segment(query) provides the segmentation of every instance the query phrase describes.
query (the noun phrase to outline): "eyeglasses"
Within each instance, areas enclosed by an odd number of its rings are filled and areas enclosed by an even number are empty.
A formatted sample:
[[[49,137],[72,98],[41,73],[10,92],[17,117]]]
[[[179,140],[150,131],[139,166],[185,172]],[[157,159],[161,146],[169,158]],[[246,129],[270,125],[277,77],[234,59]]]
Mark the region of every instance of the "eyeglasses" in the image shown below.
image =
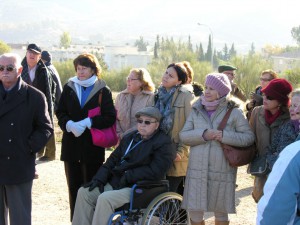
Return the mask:
[[[142,124],[144,123],[146,125],[150,125],[152,123],[157,123],[157,121],[151,121],[147,120],[137,119],[137,123]]]
[[[231,72],[223,72],[224,74],[233,76],[234,78],[235,74],[236,73]]]
[[[260,81],[262,81],[266,82],[271,81],[270,79],[262,78],[260,78]]]
[[[270,96],[264,95],[262,96],[266,98],[266,99],[271,101],[275,99],[276,98],[274,98]]]
[[[126,78],[128,82],[129,80],[130,82],[136,80],[141,80],[137,78],[132,78],[128,77]]]
[[[4,66],[0,65],[0,72],[3,72],[5,69],[5,67],[8,72],[11,72],[16,68],[12,65]]]

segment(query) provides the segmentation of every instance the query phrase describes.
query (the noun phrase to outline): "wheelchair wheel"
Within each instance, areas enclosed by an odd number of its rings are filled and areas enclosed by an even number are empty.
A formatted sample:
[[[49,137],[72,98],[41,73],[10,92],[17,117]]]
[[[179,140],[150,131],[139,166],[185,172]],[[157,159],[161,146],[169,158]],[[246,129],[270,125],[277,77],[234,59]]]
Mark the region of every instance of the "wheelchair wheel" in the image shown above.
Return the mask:
[[[181,209],[182,196],[176,193],[172,192],[167,192],[159,195],[151,201],[151,202],[145,211],[143,216],[141,225],[175,225],[173,224],[182,225],[189,224],[189,219],[188,214],[185,209]]]

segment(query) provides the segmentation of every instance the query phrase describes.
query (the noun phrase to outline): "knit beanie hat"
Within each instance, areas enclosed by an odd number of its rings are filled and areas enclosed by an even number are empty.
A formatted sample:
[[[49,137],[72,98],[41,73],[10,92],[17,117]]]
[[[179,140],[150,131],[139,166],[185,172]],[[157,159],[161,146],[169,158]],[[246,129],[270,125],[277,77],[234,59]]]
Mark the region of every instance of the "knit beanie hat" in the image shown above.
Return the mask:
[[[271,80],[267,86],[261,90],[266,96],[269,96],[273,98],[282,104],[288,106],[289,104],[289,94],[291,93],[292,89],[292,85],[285,79],[277,78],[279,79],[275,79]]]
[[[209,85],[219,93],[220,97],[222,97],[226,95],[231,92],[231,84],[227,76],[227,75],[220,73],[215,73],[211,74],[208,74],[206,77],[205,85]]]

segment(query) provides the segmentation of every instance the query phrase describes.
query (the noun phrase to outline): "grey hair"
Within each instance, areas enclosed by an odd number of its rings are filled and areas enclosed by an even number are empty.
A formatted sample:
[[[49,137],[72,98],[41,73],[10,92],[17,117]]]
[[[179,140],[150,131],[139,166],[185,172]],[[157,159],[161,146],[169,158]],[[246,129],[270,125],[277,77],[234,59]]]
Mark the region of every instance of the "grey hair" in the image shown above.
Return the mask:
[[[22,67],[21,62],[21,57],[16,53],[5,53],[1,55],[0,54],[0,59],[5,58],[13,58],[15,62],[16,67],[18,68]]]

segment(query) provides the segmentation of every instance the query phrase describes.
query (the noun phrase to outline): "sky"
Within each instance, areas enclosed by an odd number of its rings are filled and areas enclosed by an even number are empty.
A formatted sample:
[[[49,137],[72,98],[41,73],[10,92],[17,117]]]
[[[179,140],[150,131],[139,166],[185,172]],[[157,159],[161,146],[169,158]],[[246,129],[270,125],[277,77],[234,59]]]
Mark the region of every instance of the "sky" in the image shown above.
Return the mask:
[[[291,35],[291,28],[300,25],[300,1],[294,0],[221,0],[25,0],[21,1],[11,0],[0,0],[1,5],[0,10],[0,31],[10,29],[26,24],[35,23],[34,27],[38,22],[47,21],[53,32],[61,33],[63,31],[68,31],[72,37],[77,37],[85,40],[92,36],[99,36],[103,42],[124,44],[137,39],[141,36],[150,43],[154,42],[157,35],[168,37],[172,36],[186,41],[190,35],[193,43],[201,42],[205,45],[209,34],[213,33],[213,45],[220,50],[226,44],[230,46],[234,42],[237,49],[245,50],[250,48],[252,41],[259,49],[267,44],[283,46],[296,44]],[[14,7],[10,7],[14,1]],[[206,25],[198,25],[200,23]]]

